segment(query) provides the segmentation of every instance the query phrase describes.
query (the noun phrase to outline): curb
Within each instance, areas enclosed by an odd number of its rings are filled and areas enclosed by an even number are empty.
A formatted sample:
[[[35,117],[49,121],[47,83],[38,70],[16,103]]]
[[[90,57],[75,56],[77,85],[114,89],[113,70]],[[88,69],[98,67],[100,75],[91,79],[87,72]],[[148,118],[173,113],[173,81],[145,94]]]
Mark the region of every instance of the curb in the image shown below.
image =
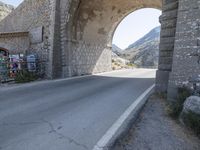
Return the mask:
[[[110,150],[117,140],[118,139],[122,136],[125,135],[132,124],[137,118],[139,113],[143,107],[146,103],[149,97],[155,90],[155,84],[150,87],[140,96],[133,102],[130,106],[119,118],[108,130],[104,135],[97,143],[94,147],[93,150]]]

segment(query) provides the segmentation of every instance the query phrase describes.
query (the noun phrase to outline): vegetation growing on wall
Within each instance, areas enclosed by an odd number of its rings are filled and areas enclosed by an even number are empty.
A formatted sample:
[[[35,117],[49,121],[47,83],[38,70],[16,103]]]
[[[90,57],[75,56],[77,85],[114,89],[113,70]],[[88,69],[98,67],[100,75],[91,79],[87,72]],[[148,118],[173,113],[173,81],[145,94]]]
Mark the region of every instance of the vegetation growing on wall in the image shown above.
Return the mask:
[[[24,83],[34,81],[38,79],[38,75],[37,77],[36,73],[32,72],[29,72],[25,70],[23,70],[19,71],[16,75],[15,80],[16,83]]]

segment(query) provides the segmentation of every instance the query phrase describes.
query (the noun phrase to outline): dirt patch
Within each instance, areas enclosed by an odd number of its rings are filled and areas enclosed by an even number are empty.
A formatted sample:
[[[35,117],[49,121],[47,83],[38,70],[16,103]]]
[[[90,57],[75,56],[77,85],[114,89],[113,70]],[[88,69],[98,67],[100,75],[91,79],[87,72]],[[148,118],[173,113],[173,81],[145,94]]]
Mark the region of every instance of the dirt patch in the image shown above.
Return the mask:
[[[114,150],[200,150],[200,139],[199,139],[190,131],[181,125],[176,121],[170,118],[165,110],[166,105],[165,100],[162,99],[155,96],[152,96],[144,108],[142,112],[136,122],[130,130],[128,136],[127,134],[124,138],[117,141],[113,149]]]

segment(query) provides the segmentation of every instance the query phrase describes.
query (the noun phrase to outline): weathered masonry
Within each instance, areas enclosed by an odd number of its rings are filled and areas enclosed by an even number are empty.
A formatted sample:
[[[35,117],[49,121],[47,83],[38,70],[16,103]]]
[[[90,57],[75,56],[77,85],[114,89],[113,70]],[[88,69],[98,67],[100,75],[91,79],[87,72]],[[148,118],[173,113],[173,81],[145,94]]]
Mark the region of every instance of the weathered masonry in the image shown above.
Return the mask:
[[[158,91],[168,91],[168,95],[169,99],[173,99],[176,94],[177,87],[184,85],[190,86],[188,81],[191,77],[200,75],[200,65],[198,61],[200,56],[200,1],[198,0],[110,0],[26,0],[0,23],[0,48],[6,49],[11,52],[36,53],[40,58],[46,60],[46,76],[50,78],[57,78],[88,74],[107,71],[111,70],[111,45],[114,32],[119,23],[129,14],[134,11],[143,8],[154,8],[162,10],[162,14],[160,18],[161,26],[161,34],[160,51],[159,68],[157,72],[156,86]]]

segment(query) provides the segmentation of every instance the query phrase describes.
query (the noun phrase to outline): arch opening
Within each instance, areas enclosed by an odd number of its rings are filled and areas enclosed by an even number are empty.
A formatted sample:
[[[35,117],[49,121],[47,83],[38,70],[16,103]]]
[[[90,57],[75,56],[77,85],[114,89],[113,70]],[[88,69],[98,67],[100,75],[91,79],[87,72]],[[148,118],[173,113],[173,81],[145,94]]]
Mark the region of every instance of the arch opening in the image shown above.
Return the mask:
[[[88,0],[86,1],[79,1],[73,2],[72,7],[70,10],[71,17],[68,19],[66,27],[66,42],[67,48],[64,53],[68,56],[72,56],[66,58],[67,66],[64,71],[69,73],[69,76],[88,74],[110,71],[112,68],[111,64],[112,46],[112,41],[113,35],[117,27],[122,20],[129,14],[139,9],[146,8],[151,8],[162,9],[162,0],[148,1],[150,0],[143,0],[139,1],[135,0],[109,0],[111,1],[103,0]]]
[[[111,40],[112,44],[112,66],[113,70],[115,70],[127,68],[150,68],[157,69],[158,67],[159,50],[160,36],[161,25],[159,21],[159,18],[162,12],[158,9],[152,8],[143,8],[132,12],[123,18],[123,19],[117,26],[112,34],[113,36]]]

